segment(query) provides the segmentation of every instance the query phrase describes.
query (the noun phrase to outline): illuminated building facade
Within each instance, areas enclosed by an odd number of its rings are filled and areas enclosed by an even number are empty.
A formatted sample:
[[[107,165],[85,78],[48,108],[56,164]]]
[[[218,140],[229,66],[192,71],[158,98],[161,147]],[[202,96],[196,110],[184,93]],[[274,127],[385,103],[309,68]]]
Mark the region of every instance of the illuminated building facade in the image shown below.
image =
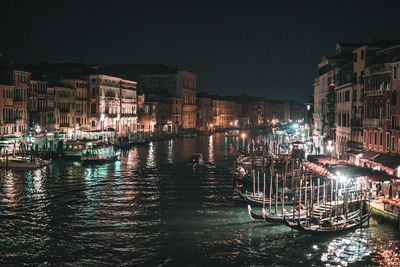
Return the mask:
[[[28,131],[28,90],[31,73],[28,72],[6,67],[1,67],[0,72],[0,136],[21,136]]]

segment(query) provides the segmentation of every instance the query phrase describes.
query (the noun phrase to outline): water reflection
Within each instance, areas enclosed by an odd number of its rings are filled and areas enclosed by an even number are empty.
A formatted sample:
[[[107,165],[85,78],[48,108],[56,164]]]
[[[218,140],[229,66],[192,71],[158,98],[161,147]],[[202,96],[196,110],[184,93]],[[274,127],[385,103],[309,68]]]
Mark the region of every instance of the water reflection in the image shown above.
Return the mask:
[[[355,264],[360,266],[381,264],[399,266],[399,234],[385,224],[371,223],[371,227],[337,236],[317,238],[290,231],[286,226],[260,223],[250,221],[245,207],[232,201],[233,181],[229,169],[232,164],[234,148],[241,144],[240,139],[225,139],[224,134],[215,134],[209,137],[178,139],[133,148],[121,155],[121,161],[94,166],[85,166],[73,161],[56,161],[51,168],[30,172],[17,172],[0,170],[0,244],[1,248],[0,261],[2,265],[164,265],[178,266],[195,265],[266,265],[274,263],[278,265],[348,265]],[[202,152],[212,164],[194,167],[186,162],[194,152]]]
[[[213,139],[213,135],[211,135],[209,136],[208,153],[208,158],[209,156],[208,160],[209,162],[214,163],[214,148]]]
[[[155,160],[154,147],[154,142],[150,142],[149,146],[147,159],[147,163],[146,163],[148,168],[152,168],[156,167],[156,163],[157,164]]]
[[[172,139],[168,141],[168,153],[167,155],[168,163],[172,164],[173,162],[173,157],[174,157],[173,153],[173,149],[174,143],[173,139]]]
[[[342,236],[334,238],[327,246],[326,250],[321,257],[321,261],[332,264],[346,266],[353,263],[360,261],[371,253],[371,251],[368,247],[368,239],[369,235],[364,231],[359,229],[350,235]]]

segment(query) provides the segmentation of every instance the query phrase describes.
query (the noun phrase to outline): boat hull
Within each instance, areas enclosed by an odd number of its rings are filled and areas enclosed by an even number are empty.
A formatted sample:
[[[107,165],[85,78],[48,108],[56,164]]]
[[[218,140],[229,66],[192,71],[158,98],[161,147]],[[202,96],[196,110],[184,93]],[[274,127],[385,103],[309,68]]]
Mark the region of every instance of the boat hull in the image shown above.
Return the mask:
[[[337,226],[334,228],[307,228],[301,223],[300,222],[298,226],[301,231],[309,234],[320,235],[325,234],[323,235],[330,234],[336,234],[349,231],[356,228],[360,227],[368,220],[370,216],[370,212],[364,215],[363,215],[361,219],[359,219],[354,223],[348,226],[343,227]]]
[[[96,164],[102,164],[115,161],[118,159],[118,156],[114,156],[109,158],[103,159],[105,158],[101,159],[82,159],[82,163],[85,164],[89,165]]]

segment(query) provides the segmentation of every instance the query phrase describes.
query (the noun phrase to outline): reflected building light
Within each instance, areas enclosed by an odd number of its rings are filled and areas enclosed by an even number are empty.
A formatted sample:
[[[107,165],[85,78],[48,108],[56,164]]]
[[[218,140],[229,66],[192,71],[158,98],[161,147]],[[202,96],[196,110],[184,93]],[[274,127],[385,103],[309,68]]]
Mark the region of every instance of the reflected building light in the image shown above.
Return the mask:
[[[148,155],[146,163],[147,167],[153,168],[156,167],[155,156],[154,147],[154,143],[152,142],[150,142],[149,146]]]
[[[168,142],[168,153],[167,157],[168,163],[172,164],[173,162],[173,145],[174,143],[172,139]]]
[[[13,172],[10,170],[0,170],[1,171],[1,176],[5,177],[4,188],[2,184],[2,199],[4,199],[3,193],[8,201],[2,201],[7,205],[11,207],[15,207],[17,203],[16,202],[16,195],[17,197],[16,190],[15,177]],[[13,214],[15,212],[8,212]]]
[[[130,149],[127,158],[127,165],[131,166],[130,167],[130,168],[134,167],[135,169],[138,163],[138,151],[137,147],[133,147],[135,148]]]
[[[114,164],[114,175],[120,177],[121,177],[121,162],[120,160],[116,160]]]
[[[213,141],[213,137],[214,136],[210,135],[209,140],[208,155],[209,153],[208,157],[209,155],[209,160],[212,164],[214,161],[214,150]]]
[[[33,184],[36,195],[38,199],[41,199],[46,197],[43,195],[41,195],[45,193],[43,186],[43,176],[40,169],[38,169],[34,171],[33,176]]]

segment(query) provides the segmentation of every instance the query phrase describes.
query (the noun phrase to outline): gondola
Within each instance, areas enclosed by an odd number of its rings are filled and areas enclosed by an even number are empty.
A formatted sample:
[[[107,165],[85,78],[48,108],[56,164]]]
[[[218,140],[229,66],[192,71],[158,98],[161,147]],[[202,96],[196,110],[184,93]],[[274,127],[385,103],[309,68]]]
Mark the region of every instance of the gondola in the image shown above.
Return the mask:
[[[262,213],[261,215],[257,214],[252,211],[251,205],[248,204],[248,213],[252,221],[253,220],[264,220]]]
[[[362,216],[363,217],[355,216],[356,217],[346,219],[344,218],[330,226],[325,227],[320,224],[316,225],[308,226],[304,226],[305,222],[299,222],[298,224],[299,230],[309,234],[334,234],[351,230],[352,229],[359,227],[370,218],[370,210],[369,212]]]
[[[239,195],[249,203],[252,205],[250,206],[255,206],[259,207],[263,205],[263,198],[260,193],[260,196],[256,195],[250,195],[243,193],[239,191]],[[289,205],[293,205],[293,201],[291,200],[285,200],[285,204]],[[269,198],[265,198],[265,204],[269,204]],[[277,205],[282,205],[282,201],[278,201]],[[273,199],[271,205],[275,205],[275,201]]]
[[[297,230],[301,230],[300,225],[303,225],[306,221],[306,217],[304,216],[298,218],[298,214],[295,214],[295,216],[293,219],[293,214],[289,215],[291,216],[285,216],[283,219],[283,223],[287,226],[292,228],[293,229]],[[360,210],[356,210],[358,211],[355,211],[348,213],[347,217],[347,221],[348,220],[352,219],[360,215]],[[323,223],[330,220],[330,218],[329,217],[321,220],[320,222]]]
[[[283,222],[286,217],[293,217],[293,211],[290,212],[278,213],[277,214],[271,213],[264,212],[264,217],[265,221],[270,222]],[[299,219],[305,218],[306,214],[306,212],[305,210],[301,210],[300,213],[296,212],[295,215],[296,218]]]

